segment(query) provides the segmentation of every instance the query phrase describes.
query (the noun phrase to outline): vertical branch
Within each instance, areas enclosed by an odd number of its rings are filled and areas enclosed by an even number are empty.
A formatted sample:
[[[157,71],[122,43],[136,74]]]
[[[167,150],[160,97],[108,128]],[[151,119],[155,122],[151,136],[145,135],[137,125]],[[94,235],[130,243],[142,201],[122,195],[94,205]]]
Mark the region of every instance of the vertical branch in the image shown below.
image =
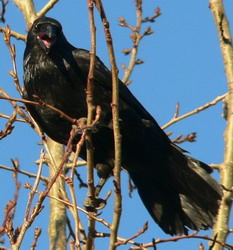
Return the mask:
[[[29,220],[28,219],[30,215],[30,213],[32,202],[34,197],[38,186],[40,181],[41,171],[42,173],[42,168],[44,157],[45,155],[43,150],[42,149],[40,156],[40,163],[38,167],[38,171],[37,176],[32,189],[29,195],[28,203],[27,203],[25,216],[25,220]]]
[[[15,4],[20,10],[23,14],[27,24],[27,28],[29,28],[32,24],[36,18],[37,17],[36,14],[35,8],[33,0],[23,0],[25,1],[19,0],[13,0],[13,1]]]
[[[77,202],[75,194],[74,185],[74,180],[76,163],[80,153],[82,147],[85,141],[86,133],[87,132],[84,132],[81,137],[79,142],[76,145],[76,151],[74,155],[72,167],[70,177],[68,181],[68,185],[69,185],[72,202],[72,207],[69,207],[74,218],[75,230],[75,237],[74,246],[75,246],[77,250],[81,249],[80,242],[80,235],[82,238],[83,242],[86,242],[86,234],[83,227],[81,222],[79,216],[77,208]],[[75,133],[75,131],[72,132]]]
[[[111,228],[111,232],[110,243],[109,249],[116,249],[115,243],[116,243],[122,208],[121,184],[120,174],[121,168],[121,137],[119,123],[119,100],[118,71],[115,59],[113,45],[112,37],[109,28],[109,23],[106,16],[101,0],[96,0],[96,6],[100,13],[104,29],[108,50],[111,68],[112,74],[112,111],[113,119],[114,141],[115,155],[114,178],[115,189],[114,196],[114,211],[113,220]]]
[[[95,68],[96,46],[96,31],[94,19],[93,8],[93,0],[88,0],[88,10],[90,26],[91,38],[90,62],[88,77],[87,82],[86,99],[88,112],[87,117],[87,126],[90,126],[92,123],[94,114],[93,95],[94,70]],[[92,135],[92,131],[86,130],[86,139],[87,161],[87,174],[88,196],[88,201],[90,206],[94,208],[95,195],[94,178],[94,169],[93,154]],[[95,220],[90,216],[88,220],[88,236],[86,245],[86,249],[92,249],[94,244],[95,224]]]
[[[13,67],[13,71],[11,71],[9,72],[11,76],[12,76],[14,80],[15,86],[17,90],[20,94],[22,97],[22,90],[20,86],[18,76],[16,62],[16,49],[14,43],[12,46],[11,43],[11,30],[9,26],[7,26],[5,30],[3,32],[4,36],[4,40],[9,50],[11,56]]]
[[[151,17],[142,18],[142,10],[143,0],[137,0],[135,1],[136,13],[136,26],[129,25],[123,17],[119,17],[119,24],[120,26],[129,28],[132,32],[130,35],[130,37],[133,43],[133,45],[131,49],[126,49],[122,51],[125,55],[131,54],[130,58],[129,63],[127,68],[126,65],[122,65],[123,68],[125,73],[123,77],[122,82],[127,85],[132,81],[129,81],[131,75],[134,69],[135,65],[143,63],[142,59],[137,58],[138,51],[139,49],[139,45],[142,39],[146,36],[153,34],[153,32],[150,27],[149,25],[144,32],[141,32],[142,24],[144,23],[151,22],[155,22],[156,19],[161,15],[159,7],[154,10],[154,15]]]
[[[59,249],[57,248],[66,249],[66,209],[63,203],[57,201],[52,199],[50,202],[50,222],[49,229],[50,245],[50,249]],[[57,169],[56,166],[60,166],[64,153],[64,147],[48,138],[48,151],[52,157],[52,162],[49,167],[50,171],[50,176],[54,185],[54,186],[50,185],[52,195],[56,197],[60,197],[62,193],[65,194],[65,186],[64,182],[61,178],[57,178],[56,184],[55,182],[57,173],[59,172],[61,168]],[[19,0],[13,0],[16,6],[20,9],[23,14],[26,22],[28,30],[32,24],[37,17],[33,0],[27,0],[23,1]],[[26,231],[34,219],[29,219],[30,222],[24,225],[21,235],[23,238]],[[21,90],[18,83],[16,81],[16,86],[21,95]],[[41,196],[41,203],[42,203],[45,196]],[[17,74],[16,67],[13,72]],[[48,4],[44,7],[47,7],[47,11],[49,9]],[[54,1],[50,1],[49,3],[56,2]],[[38,211],[41,205],[38,206]],[[19,243],[16,249],[21,244]]]
[[[138,52],[138,48],[140,40],[144,37],[140,33],[142,21],[142,0],[136,0],[135,3],[137,9],[136,11],[137,21],[136,26],[134,29],[134,38],[135,36],[133,47],[131,51],[131,56],[130,61],[128,67],[125,71],[124,78],[123,76],[122,82],[126,84],[127,84],[128,81],[133,71],[137,57]]]
[[[233,185],[233,120],[233,52],[232,41],[229,28],[228,22],[225,13],[222,0],[210,0],[210,8],[212,12],[217,29],[223,58],[224,64],[228,85],[228,107],[227,122],[226,129],[224,134],[225,142],[225,146],[224,161],[221,165],[220,174],[221,172],[221,183],[225,188],[223,197],[219,212],[215,226],[213,234],[217,236],[217,240],[220,240],[221,242],[225,242],[229,232],[228,224],[229,220],[232,203],[232,192],[226,191],[231,189]],[[217,250],[223,249],[223,247],[216,243],[212,249]]]
[[[54,199],[50,199],[50,208],[49,233],[50,245],[50,249],[66,249],[66,218],[67,217],[66,212],[66,206],[61,202]],[[64,154],[64,147],[57,143],[52,140],[53,139],[47,138],[47,145],[54,161],[49,164],[49,173],[50,177],[54,176],[57,170],[57,169],[61,162]],[[58,198],[62,197],[62,193],[65,193],[65,184],[63,178],[57,178],[56,182],[53,185],[50,191],[50,195]]]

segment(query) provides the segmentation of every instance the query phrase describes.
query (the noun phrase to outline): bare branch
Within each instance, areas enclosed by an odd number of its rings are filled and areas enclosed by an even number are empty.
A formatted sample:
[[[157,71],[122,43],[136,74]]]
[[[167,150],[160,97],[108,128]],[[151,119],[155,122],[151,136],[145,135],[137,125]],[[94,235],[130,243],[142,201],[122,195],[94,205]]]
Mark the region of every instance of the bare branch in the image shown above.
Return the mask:
[[[90,58],[90,62],[87,82],[86,99],[88,113],[87,118],[87,127],[92,123],[94,115],[93,93],[94,75],[96,55],[96,30],[93,10],[94,6],[94,0],[88,0],[88,9],[90,28],[91,41]],[[87,171],[88,199],[87,197],[89,206],[93,208],[93,212],[95,212],[95,202],[96,194],[95,196],[94,175],[94,162],[93,153],[92,135],[92,131],[87,131],[86,137]],[[89,217],[88,220],[88,235],[86,244],[85,248],[90,249],[93,247],[94,243],[95,221],[93,218]]]
[[[36,192],[36,190],[39,184],[41,174],[42,170],[42,163],[43,165],[42,160],[38,167],[38,170],[35,182],[34,183],[33,187],[29,195],[28,203],[27,203],[25,216],[25,220],[28,220],[30,212],[33,199]],[[42,159],[43,159],[45,155],[43,150],[41,150],[40,157]]]
[[[48,234],[49,236],[49,243],[50,249],[62,249],[66,248],[67,241],[66,238],[66,223],[67,219],[66,206],[62,203],[56,200],[50,199],[49,202],[50,213],[49,220]],[[42,161],[46,161],[49,168],[49,177],[52,178],[56,172],[63,158],[64,152],[64,146],[54,141],[48,137],[47,140],[48,154],[46,158],[39,160]],[[53,185],[50,191],[51,195],[65,199],[66,195],[65,182],[63,178],[57,178],[56,182]],[[66,164],[63,169],[61,174],[65,173]]]
[[[29,118],[24,112],[22,108],[20,108],[14,100],[10,100],[10,98],[8,94],[1,88],[0,89],[0,99],[4,99],[9,101],[12,106],[23,119],[30,124],[33,128],[35,127],[36,132],[39,132],[39,130],[36,124],[37,123],[34,123],[32,119]]]
[[[13,1],[15,4],[20,10],[23,14],[27,24],[27,28],[31,28],[30,27],[36,18],[36,14],[34,5],[34,1],[28,0],[20,1],[22,0],[13,0]]]
[[[2,0],[0,1],[2,6],[2,7],[0,15],[0,22],[4,22],[3,23],[5,22],[5,17],[4,17],[6,9],[6,5],[10,2],[8,1],[4,2],[4,0]]]
[[[88,240],[85,232],[79,217],[78,210],[76,209],[77,205],[77,202],[75,194],[74,185],[74,179],[76,163],[80,153],[82,147],[84,143],[85,136],[83,136],[83,139],[77,145],[75,153],[73,160],[73,165],[71,171],[70,178],[68,178],[67,182],[69,187],[72,201],[73,206],[70,209],[72,214],[74,218],[75,228],[75,233],[74,244],[77,249],[81,249],[80,243],[80,239],[79,235],[81,235],[83,238],[83,242],[87,242]]]
[[[141,32],[141,27],[143,22],[154,22],[156,18],[160,16],[161,15],[160,10],[159,8],[155,9],[155,13],[152,17],[148,17],[144,19],[142,17],[142,2],[141,0],[139,1],[135,1],[136,11],[136,15],[137,19],[135,27],[129,25],[123,17],[119,18],[120,24],[120,26],[126,27],[132,30],[131,37],[133,44],[132,48],[130,49],[123,50],[123,53],[127,54],[131,54],[131,55],[128,67],[127,68],[124,64],[124,69],[125,73],[122,82],[126,84],[127,86],[130,82],[129,79],[132,73],[135,66],[136,65],[141,64],[144,62],[142,60],[138,59],[137,58],[138,50],[140,42],[144,37],[149,35],[153,33],[150,27],[146,27],[148,28],[142,33]]]
[[[58,113],[61,117],[66,119],[72,123],[75,124],[77,120],[67,115],[62,111],[50,105],[45,103],[38,98],[40,97],[34,97],[38,99],[38,102],[34,101],[30,101],[25,99],[13,98],[12,98],[8,96],[0,96],[0,100],[1,99],[12,101],[18,102],[31,104],[35,105],[44,106]]]
[[[221,165],[220,173],[221,177],[220,183],[227,189],[231,189],[233,185],[233,136],[232,138],[233,130],[233,67],[232,69],[233,61],[233,52],[232,39],[230,29],[227,18],[225,12],[222,0],[210,0],[210,6],[216,26],[218,33],[221,50],[224,63],[224,67],[229,89],[227,100],[228,100],[227,107],[227,120],[226,129],[224,134],[225,140],[224,161]],[[232,205],[233,192],[231,192],[224,190],[222,200],[213,233],[214,236],[217,235],[216,240],[223,242],[225,242],[229,233],[229,222]],[[212,248],[214,250],[219,250],[223,248],[219,244],[215,244]]]
[[[41,228],[35,228],[34,233],[34,239],[32,244],[30,248],[30,250],[35,250],[36,248],[38,239],[41,234],[41,230],[42,232]]]
[[[14,195],[13,201],[9,201],[6,206],[4,212],[4,219],[2,225],[2,226],[0,229],[0,235],[3,235],[1,234],[6,233],[10,240],[10,244],[14,244],[17,238],[19,233],[19,229],[18,228],[14,229],[13,224],[13,219],[15,214],[15,210],[18,200],[19,194],[20,184],[18,181],[17,169],[19,168],[19,164],[18,160],[11,160],[14,168],[16,170],[13,172],[13,176],[15,183],[15,187],[16,189]]]
[[[0,117],[4,118],[9,120],[12,116],[7,115],[0,112]],[[26,121],[22,119],[18,118],[16,118],[15,121],[22,122],[24,122],[25,124]]]
[[[12,172],[16,171],[21,174],[28,176],[30,178],[35,178],[38,176],[35,174],[33,174],[29,172],[22,170],[18,169],[16,170],[10,167],[2,165],[0,165],[0,169],[2,169],[7,170]],[[48,178],[43,176],[40,176],[40,180],[44,181],[46,183],[48,182]]]
[[[121,175],[120,177],[121,169],[121,137],[119,123],[119,100],[118,71],[115,59],[112,38],[109,27],[109,23],[106,16],[101,0],[95,0],[96,6],[100,14],[105,34],[105,37],[108,49],[110,62],[112,73],[112,107],[113,123],[114,141],[115,155],[115,159],[114,170],[113,168],[115,186],[114,193],[114,210],[113,221],[111,229],[111,233],[109,249],[115,250],[116,248],[115,244],[117,240],[117,234],[119,226],[121,215],[122,207],[121,184]]]
[[[0,130],[0,140],[9,135],[10,135],[14,128],[14,126],[12,126],[16,119],[17,114],[16,110],[14,110],[12,115],[7,122],[5,126],[5,130],[3,131]]]
[[[219,96],[210,102],[206,103],[206,104],[195,109],[194,110],[182,115],[178,116],[174,115],[174,117],[166,124],[161,127],[163,129],[165,129],[181,120],[182,120],[188,117],[198,113],[210,107],[215,105],[220,101],[224,99],[227,95],[228,94],[224,94],[224,95]]]
[[[59,0],[50,0],[41,10],[37,12],[37,16],[38,18],[46,14],[49,10],[53,8],[54,6]]]
[[[196,132],[192,132],[194,133],[191,133],[183,137],[183,135],[179,135],[178,137],[172,140],[173,143],[180,144],[184,142],[195,142],[196,140],[196,136],[197,138]]]
[[[10,36],[11,36],[17,39],[18,40],[26,41],[26,35],[21,34],[17,32],[11,30],[10,32]],[[0,27],[0,32],[2,32],[2,33],[6,31],[6,28],[2,27]]]
[[[134,235],[128,239],[124,241],[118,241],[116,244],[116,246],[123,245],[124,243],[124,245],[131,241],[132,240],[136,238],[144,233],[145,233],[145,232],[148,228],[148,222],[146,222],[143,226],[143,228],[141,229]]]
[[[163,243],[171,242],[175,242],[180,240],[192,238],[205,240],[218,243],[220,246],[225,247],[230,250],[231,249],[233,248],[233,245],[227,244],[223,242],[217,240],[213,238],[211,238],[207,236],[195,235],[199,232],[197,231],[194,232],[194,233],[187,235],[183,235],[169,238],[165,239],[157,239],[152,242],[144,244],[143,243],[139,248],[138,246],[136,247],[131,247],[130,249],[134,250],[138,250],[142,249],[140,247],[141,247],[145,247],[143,248],[148,249],[149,247],[153,247],[155,243],[155,245]]]
[[[17,70],[16,61],[16,52],[15,45],[11,45],[11,31],[9,26],[7,26],[4,32],[4,40],[9,50],[11,56],[13,67],[13,71],[11,71],[9,72],[11,76],[12,76],[14,80],[15,86],[20,95],[22,96],[22,90],[20,85],[19,82]]]

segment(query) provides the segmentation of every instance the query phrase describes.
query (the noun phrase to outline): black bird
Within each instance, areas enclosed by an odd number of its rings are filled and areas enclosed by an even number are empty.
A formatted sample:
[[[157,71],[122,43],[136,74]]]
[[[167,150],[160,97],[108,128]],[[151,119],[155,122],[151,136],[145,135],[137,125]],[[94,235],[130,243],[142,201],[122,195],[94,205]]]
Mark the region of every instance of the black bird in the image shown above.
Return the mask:
[[[154,119],[137,100],[123,83],[119,79],[119,89],[120,101],[119,105],[120,119],[120,126],[122,138],[122,167],[127,170],[134,183],[143,202],[152,217],[167,234],[187,234],[189,228],[194,230],[212,228],[222,195],[222,190],[219,184],[209,175],[212,171],[210,167],[203,163],[184,154],[184,151],[172,143]],[[59,109],[71,117],[79,119],[87,116],[86,96],[85,92],[90,59],[89,51],[73,47],[66,39],[63,33],[61,24],[52,18],[42,17],[35,21],[28,33],[24,59],[24,98],[34,101],[38,100],[35,96],[39,97],[42,101]],[[106,169],[112,169],[114,165],[114,145],[111,106],[112,86],[111,73],[100,60],[96,57],[94,80],[94,105],[102,108],[101,116],[97,126],[98,131],[93,134],[94,158],[94,163],[100,176],[107,178]],[[42,130],[55,141],[66,145],[70,135],[72,124],[57,113],[46,107],[26,104],[27,108]],[[84,147],[80,156],[86,160],[86,151]],[[78,135],[75,141],[79,141]]]

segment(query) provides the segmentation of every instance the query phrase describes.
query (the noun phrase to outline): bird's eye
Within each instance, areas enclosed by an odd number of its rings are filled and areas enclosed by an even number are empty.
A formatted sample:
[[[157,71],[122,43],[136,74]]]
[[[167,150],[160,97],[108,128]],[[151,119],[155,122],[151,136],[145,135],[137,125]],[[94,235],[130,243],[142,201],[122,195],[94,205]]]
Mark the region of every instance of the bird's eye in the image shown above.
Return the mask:
[[[36,24],[34,28],[35,31],[39,31],[39,29],[40,25],[38,24]]]

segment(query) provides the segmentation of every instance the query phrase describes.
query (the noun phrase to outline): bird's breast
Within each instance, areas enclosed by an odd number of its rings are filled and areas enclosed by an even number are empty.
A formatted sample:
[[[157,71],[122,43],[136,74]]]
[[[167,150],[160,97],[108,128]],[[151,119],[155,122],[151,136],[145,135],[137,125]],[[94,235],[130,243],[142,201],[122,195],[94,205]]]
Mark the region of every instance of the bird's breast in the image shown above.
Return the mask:
[[[51,59],[41,57],[36,60],[30,60],[30,58],[25,60],[24,75],[25,88],[29,99],[31,100],[35,100],[34,96],[36,96],[41,100],[47,104],[51,105],[59,109],[69,115],[76,116],[75,118],[83,117],[86,112],[85,91],[80,79],[80,76],[76,74],[71,70],[69,68],[68,64],[63,61],[54,63]]]

